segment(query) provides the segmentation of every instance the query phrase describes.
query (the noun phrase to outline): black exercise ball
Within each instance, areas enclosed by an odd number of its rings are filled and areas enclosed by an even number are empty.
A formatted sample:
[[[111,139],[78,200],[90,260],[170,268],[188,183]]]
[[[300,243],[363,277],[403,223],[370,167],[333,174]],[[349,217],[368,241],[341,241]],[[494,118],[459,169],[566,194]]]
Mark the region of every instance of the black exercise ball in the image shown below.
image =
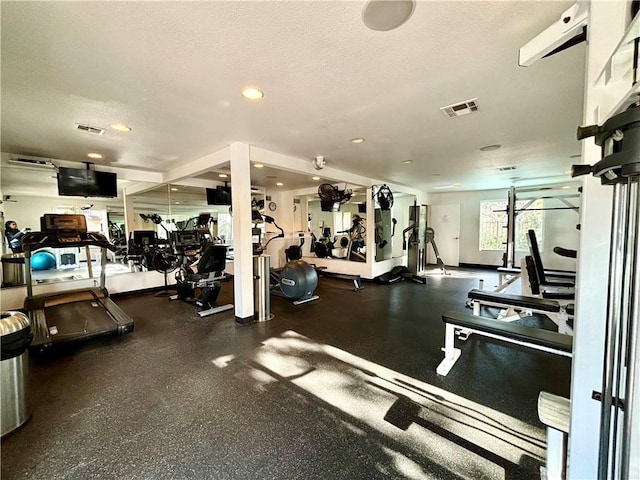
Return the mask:
[[[316,270],[309,264],[301,260],[294,260],[285,264],[280,273],[279,285],[282,292],[286,298],[294,301],[309,297],[312,295],[318,283],[318,276]]]

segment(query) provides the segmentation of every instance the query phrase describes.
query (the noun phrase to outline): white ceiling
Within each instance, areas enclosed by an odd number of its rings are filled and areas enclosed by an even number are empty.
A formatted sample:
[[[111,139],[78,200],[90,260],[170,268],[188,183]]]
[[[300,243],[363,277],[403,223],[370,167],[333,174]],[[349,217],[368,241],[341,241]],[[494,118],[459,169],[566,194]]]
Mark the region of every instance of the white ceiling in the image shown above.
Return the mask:
[[[82,162],[88,152],[97,151],[106,156],[96,164],[161,171],[195,160],[237,141],[309,161],[322,154],[330,167],[431,192],[437,186],[458,183],[460,191],[563,181],[580,147],[574,135],[582,113],[585,44],[580,45],[524,68],[517,65],[518,49],[555,21],[573,2],[529,1],[418,1],[413,16],[398,29],[386,32],[369,30],[362,22],[363,1],[154,2],[1,2],[2,106],[1,151]],[[477,97],[480,111],[454,120],[443,117],[439,107]],[[246,101],[239,92],[247,84],[262,87],[266,97],[260,102]],[[103,137],[76,131],[75,122],[108,129]],[[133,130],[124,134],[109,129],[112,123],[127,123]],[[499,150],[481,153],[480,146],[502,144]],[[348,140],[360,136],[367,140],[358,146]],[[498,172],[497,167],[516,166],[514,171]]]

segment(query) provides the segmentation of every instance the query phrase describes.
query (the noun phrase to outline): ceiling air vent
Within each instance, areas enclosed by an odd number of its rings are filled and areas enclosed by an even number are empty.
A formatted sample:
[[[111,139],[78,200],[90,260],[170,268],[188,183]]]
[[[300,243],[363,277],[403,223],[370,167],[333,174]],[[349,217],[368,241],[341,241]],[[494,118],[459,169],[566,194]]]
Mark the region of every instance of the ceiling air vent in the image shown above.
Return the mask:
[[[448,118],[453,118],[458,117],[472,113],[478,111],[479,108],[477,102],[477,98],[466,100],[466,101],[451,105],[440,108],[444,116]]]
[[[12,165],[35,168],[51,169],[55,169],[56,165],[50,160],[45,158],[17,155],[16,156],[12,156],[8,159],[8,163]]]
[[[503,171],[508,171],[515,170],[516,168],[516,166],[507,166],[505,167],[499,167],[498,170],[502,172]]]
[[[77,123],[76,126],[77,130],[96,135],[102,135],[105,133],[105,129]]]

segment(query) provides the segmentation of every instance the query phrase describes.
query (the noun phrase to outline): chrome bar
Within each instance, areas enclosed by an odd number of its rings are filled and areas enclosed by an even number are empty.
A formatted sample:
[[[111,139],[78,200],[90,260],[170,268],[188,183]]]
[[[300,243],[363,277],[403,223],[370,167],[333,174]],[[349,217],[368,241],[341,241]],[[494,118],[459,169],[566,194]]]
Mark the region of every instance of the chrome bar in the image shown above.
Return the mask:
[[[101,262],[100,283],[100,289],[104,289],[106,285],[106,273],[107,253],[107,249],[105,248],[101,248]]]
[[[601,430],[598,463],[598,480],[604,480],[608,479],[610,453],[611,424],[615,371],[616,345],[618,337],[618,331],[620,315],[621,285],[623,276],[622,259],[620,248],[623,243],[625,218],[625,190],[622,184],[618,183],[613,186],[613,200],[609,268],[609,282],[607,298],[607,313],[605,333],[602,381],[602,399],[600,421]]]
[[[629,265],[629,304],[626,355],[626,368],[624,414],[621,443],[620,479],[630,478],[630,463],[632,456],[632,445],[633,420],[637,414],[634,410],[636,387],[635,383],[638,353],[638,320],[640,316],[640,249],[639,245],[640,239],[640,209],[639,176],[631,177],[629,188],[630,217],[627,242],[630,247],[628,251]]]

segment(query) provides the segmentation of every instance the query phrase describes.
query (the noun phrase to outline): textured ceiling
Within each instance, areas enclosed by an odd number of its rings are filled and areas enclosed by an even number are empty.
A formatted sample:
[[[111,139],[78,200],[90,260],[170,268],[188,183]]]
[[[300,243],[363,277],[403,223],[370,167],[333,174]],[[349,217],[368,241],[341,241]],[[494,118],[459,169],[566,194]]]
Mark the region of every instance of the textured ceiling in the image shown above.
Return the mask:
[[[464,190],[561,181],[579,148],[574,129],[581,121],[585,48],[583,44],[525,68],[517,66],[518,49],[555,21],[572,2],[528,1],[418,2],[412,18],[396,30],[381,32],[366,29],[361,20],[364,1],[289,1],[183,2],[1,2],[2,73],[2,151],[82,162],[91,150],[104,154],[101,164],[163,171],[219,150],[235,140],[305,160],[324,154],[330,167],[428,191],[438,186],[457,183]],[[454,120],[443,117],[439,107],[477,97],[480,111]],[[262,87],[266,97],[260,102],[246,101],[238,92],[247,84]],[[105,136],[95,136],[75,130],[75,122],[106,128]],[[134,128],[130,133],[118,133],[107,127],[119,121]],[[498,151],[482,152],[477,149],[490,144],[504,145]],[[516,170],[498,173],[497,167],[514,165]],[[367,140],[357,146],[348,140],[360,136]]]

